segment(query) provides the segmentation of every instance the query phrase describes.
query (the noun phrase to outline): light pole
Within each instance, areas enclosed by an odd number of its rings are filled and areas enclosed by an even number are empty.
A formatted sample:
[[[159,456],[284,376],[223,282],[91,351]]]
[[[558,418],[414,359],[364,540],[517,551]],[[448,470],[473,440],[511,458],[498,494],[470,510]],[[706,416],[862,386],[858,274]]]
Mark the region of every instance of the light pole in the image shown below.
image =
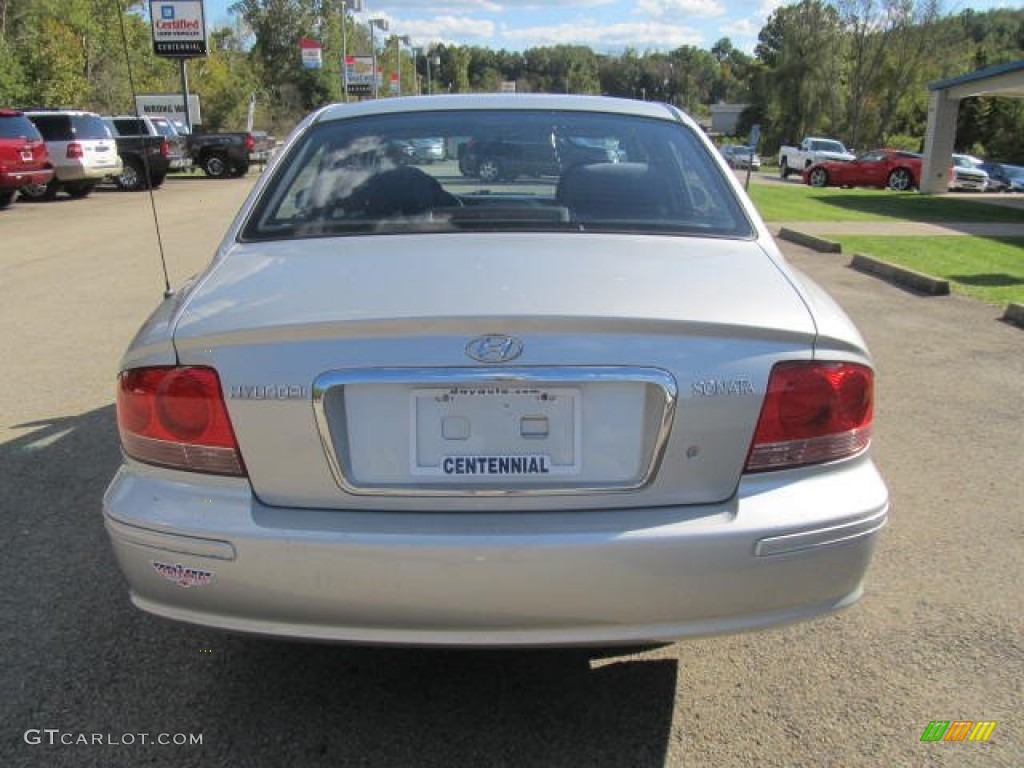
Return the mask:
[[[432,54],[430,49],[428,46],[426,57],[427,94],[432,96],[432,86],[431,67],[432,59],[435,66],[440,66],[440,57],[435,54]]]
[[[387,31],[389,27],[389,23],[386,19],[380,18],[374,18],[369,20],[371,38],[372,74],[372,88],[373,98],[379,98],[378,76],[378,70],[374,28],[379,29],[382,31]]]
[[[411,38],[406,34],[405,36],[396,36],[397,67],[398,81],[398,95],[401,97],[402,93],[401,60],[402,56],[402,45],[409,46],[411,45]]]
[[[347,103],[348,97],[348,79],[347,56],[347,27],[349,11],[357,13],[362,12],[362,0],[341,0],[342,22],[342,58],[341,62],[342,84],[342,101]]]

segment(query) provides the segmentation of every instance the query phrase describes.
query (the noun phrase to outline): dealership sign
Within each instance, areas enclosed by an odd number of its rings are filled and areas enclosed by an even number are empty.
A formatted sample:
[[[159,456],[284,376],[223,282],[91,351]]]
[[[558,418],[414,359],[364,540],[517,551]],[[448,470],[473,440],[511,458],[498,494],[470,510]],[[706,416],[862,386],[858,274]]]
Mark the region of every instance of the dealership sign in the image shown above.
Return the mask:
[[[374,62],[372,56],[347,56],[345,60],[346,74],[346,79],[349,95],[367,95],[371,93],[374,81]],[[381,80],[381,73],[378,68],[376,80],[379,88]]]
[[[135,96],[137,114],[145,116],[163,116],[175,121],[183,122],[185,118],[184,100],[181,94],[168,93],[166,94],[139,94]],[[198,94],[191,93],[188,98],[189,110],[189,125],[202,125],[202,120],[200,109],[200,100]]]
[[[207,55],[207,46],[203,0],[150,0],[150,15],[152,30],[154,53],[159,56],[178,58],[202,57]]]
[[[300,53],[303,67],[311,69],[318,69],[322,67],[322,45],[317,41],[304,37],[299,40]]]

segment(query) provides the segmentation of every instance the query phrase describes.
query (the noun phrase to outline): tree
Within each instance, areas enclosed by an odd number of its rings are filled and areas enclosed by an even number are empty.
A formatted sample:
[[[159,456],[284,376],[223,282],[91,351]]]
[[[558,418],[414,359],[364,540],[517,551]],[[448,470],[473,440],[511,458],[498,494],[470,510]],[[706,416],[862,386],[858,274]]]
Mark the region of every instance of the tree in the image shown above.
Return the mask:
[[[810,132],[831,131],[841,123],[838,68],[841,33],[838,15],[834,8],[817,0],[803,0],[798,5],[780,7],[774,11],[759,36],[754,56],[765,66],[765,76],[762,81],[766,90],[759,105],[770,125],[766,141],[795,140]]]

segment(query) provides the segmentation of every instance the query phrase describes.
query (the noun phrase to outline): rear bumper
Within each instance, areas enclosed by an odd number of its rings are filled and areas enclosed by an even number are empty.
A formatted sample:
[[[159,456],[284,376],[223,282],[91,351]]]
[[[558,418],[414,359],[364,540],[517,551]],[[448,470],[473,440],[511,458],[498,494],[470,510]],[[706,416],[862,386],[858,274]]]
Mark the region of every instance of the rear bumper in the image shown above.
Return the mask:
[[[56,167],[57,180],[61,183],[87,181],[100,181],[108,177],[119,176],[123,171],[123,163],[119,156],[116,161],[100,165],[96,165],[77,163],[69,163],[61,164]]]
[[[137,607],[163,617],[241,632],[356,643],[458,646],[536,646],[629,644],[755,629],[832,612],[855,602],[888,510],[888,494],[873,464],[864,457],[839,470],[813,472],[794,483],[766,475],[743,481],[736,497],[718,506],[533,513],[383,513],[271,508],[254,499],[245,480],[215,480],[128,464],[119,471],[104,498],[105,522]]]
[[[0,173],[0,189],[18,189],[27,185],[47,185],[53,177],[54,173],[52,168],[38,170],[26,171],[13,170],[9,169]]]

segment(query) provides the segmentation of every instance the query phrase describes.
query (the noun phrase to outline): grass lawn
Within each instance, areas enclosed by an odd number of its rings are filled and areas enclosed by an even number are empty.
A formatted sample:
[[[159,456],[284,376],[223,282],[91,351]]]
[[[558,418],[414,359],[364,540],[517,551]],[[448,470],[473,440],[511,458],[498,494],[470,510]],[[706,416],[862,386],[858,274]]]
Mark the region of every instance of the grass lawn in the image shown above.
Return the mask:
[[[819,189],[800,184],[765,183],[751,183],[748,193],[764,220],[770,222],[831,221],[882,221],[896,219],[926,222],[939,220],[965,222],[1019,222],[1024,220],[1024,212],[1018,209],[938,196],[923,196],[915,192],[900,193],[887,190],[823,188]]]
[[[1024,237],[1008,237],[1002,238],[959,236],[935,237],[915,237],[829,236],[831,240],[841,243],[844,254],[863,253],[931,275],[949,280],[954,291],[970,295],[988,302],[999,304],[1011,302],[1024,303]]]

